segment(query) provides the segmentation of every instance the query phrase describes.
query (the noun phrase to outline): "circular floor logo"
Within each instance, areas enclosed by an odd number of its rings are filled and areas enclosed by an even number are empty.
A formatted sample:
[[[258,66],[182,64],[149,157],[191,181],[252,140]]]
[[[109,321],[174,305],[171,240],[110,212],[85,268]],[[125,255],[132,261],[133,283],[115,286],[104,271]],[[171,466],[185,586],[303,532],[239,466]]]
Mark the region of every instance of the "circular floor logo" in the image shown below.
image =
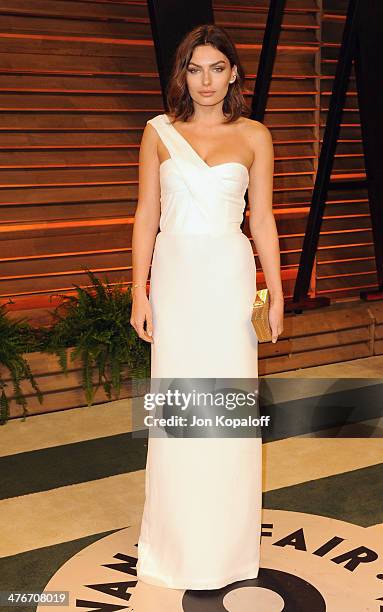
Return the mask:
[[[372,530],[326,517],[302,513],[264,509],[262,519],[261,569],[257,578],[235,582],[220,589],[204,591],[168,589],[150,585],[137,580],[136,572],[138,525],[117,531],[85,548],[70,559],[59,569],[46,586],[46,590],[69,591],[70,604],[68,609],[89,612],[112,612],[120,610],[135,612],[157,612],[162,609],[171,612],[252,612],[256,609],[260,612],[383,612],[383,543]],[[38,606],[38,612],[49,612],[54,606]]]

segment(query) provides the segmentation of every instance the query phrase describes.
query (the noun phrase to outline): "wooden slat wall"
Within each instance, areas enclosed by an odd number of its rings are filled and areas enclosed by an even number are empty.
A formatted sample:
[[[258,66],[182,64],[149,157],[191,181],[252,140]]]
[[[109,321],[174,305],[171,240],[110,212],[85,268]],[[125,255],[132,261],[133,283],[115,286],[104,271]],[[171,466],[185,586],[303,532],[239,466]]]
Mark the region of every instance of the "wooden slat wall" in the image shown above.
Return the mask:
[[[119,2],[88,0],[0,0],[0,97],[1,101],[0,132],[2,141],[0,195],[0,298],[5,302],[10,295],[19,309],[46,305],[51,293],[72,291],[72,283],[87,284],[85,265],[100,274],[106,272],[109,280],[131,282],[131,232],[137,196],[138,148],[145,120],[162,111],[162,102],[146,2]],[[285,294],[291,295],[296,274],[313,184],[334,66],[331,60],[336,54],[343,27],[344,1],[327,1],[322,10],[321,0],[287,0],[265,121],[272,132],[276,152],[274,204],[280,239]],[[353,299],[361,288],[375,284],[367,194],[337,192],[329,198],[312,289],[337,299]],[[230,2],[214,1],[216,22],[226,27],[237,44],[247,76],[247,97],[252,95],[269,2],[265,0],[236,0]],[[364,172],[355,95],[348,95],[347,124],[343,126],[334,172]]]
[[[287,0],[264,122],[271,130],[275,152],[274,197],[274,208],[280,240],[282,275],[285,296],[292,296],[305,229],[317,163],[319,147],[320,47],[320,6],[316,0]],[[216,0],[215,5],[216,22],[228,29],[238,46],[247,77],[248,102],[250,102],[254,87],[260,50],[270,2],[266,0],[257,2],[238,0],[225,6]],[[262,273],[257,275],[258,288],[265,286]],[[257,271],[262,269],[257,257]],[[251,62],[246,61],[249,53]],[[248,224],[245,231],[249,235]]]
[[[378,285],[369,207],[367,189],[335,189],[329,190],[317,257],[317,293],[325,295],[336,301],[359,299],[359,291],[364,290],[377,289]],[[333,169],[332,180],[336,183],[340,179],[366,179],[354,67],[353,67],[348,89]],[[344,0],[323,0],[322,34],[321,91],[321,133],[323,134],[336,65],[339,54],[348,2]]]
[[[122,278],[127,284],[131,279],[131,232],[137,196],[137,176],[138,146],[145,121],[161,109],[161,97],[146,2],[134,2],[35,0],[0,0],[2,27],[0,35],[0,93],[3,112],[0,118],[0,130],[3,144],[0,198],[1,232],[1,253],[0,295],[13,297],[20,305],[42,305],[52,292],[71,292],[73,283],[86,284],[88,279],[82,268],[88,267],[99,273],[106,271],[111,282]]]

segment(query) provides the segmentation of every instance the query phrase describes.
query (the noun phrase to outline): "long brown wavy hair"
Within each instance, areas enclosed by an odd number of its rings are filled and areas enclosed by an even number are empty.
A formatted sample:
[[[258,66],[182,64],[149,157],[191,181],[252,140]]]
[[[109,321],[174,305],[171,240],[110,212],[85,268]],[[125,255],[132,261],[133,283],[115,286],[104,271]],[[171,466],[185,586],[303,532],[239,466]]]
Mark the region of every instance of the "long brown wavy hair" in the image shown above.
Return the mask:
[[[226,117],[225,123],[233,122],[243,115],[249,116],[250,112],[246,104],[242,91],[245,75],[234,44],[229,35],[224,28],[213,24],[205,24],[196,27],[186,34],[177,47],[175,57],[166,92],[166,97],[168,112],[173,121],[178,120],[185,121],[194,114],[194,103],[189,93],[186,81],[186,72],[195,47],[202,45],[211,45],[223,53],[228,58],[231,68],[235,64],[237,68],[237,78],[229,87],[223,103],[223,112]]]

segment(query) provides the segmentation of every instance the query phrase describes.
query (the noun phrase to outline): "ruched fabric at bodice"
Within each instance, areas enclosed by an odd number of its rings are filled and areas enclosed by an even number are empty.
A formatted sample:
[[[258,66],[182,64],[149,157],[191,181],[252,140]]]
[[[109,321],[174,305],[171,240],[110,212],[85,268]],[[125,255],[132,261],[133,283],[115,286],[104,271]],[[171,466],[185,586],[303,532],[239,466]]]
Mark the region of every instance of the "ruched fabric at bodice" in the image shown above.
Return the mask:
[[[244,197],[249,181],[248,169],[242,164],[234,161],[210,166],[202,159],[184,137],[174,128],[166,114],[160,114],[148,121],[156,130],[171,156],[160,165],[161,205],[160,232],[179,234],[223,234],[241,231],[240,227],[246,203]]]

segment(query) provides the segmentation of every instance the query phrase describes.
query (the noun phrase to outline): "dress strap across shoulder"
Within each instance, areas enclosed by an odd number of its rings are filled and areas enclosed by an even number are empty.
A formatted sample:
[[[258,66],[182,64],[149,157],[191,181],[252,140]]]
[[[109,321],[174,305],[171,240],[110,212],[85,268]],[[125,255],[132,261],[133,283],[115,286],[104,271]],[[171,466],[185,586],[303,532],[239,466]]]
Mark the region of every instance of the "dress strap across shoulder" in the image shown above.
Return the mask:
[[[171,123],[169,117],[165,114],[160,114],[147,121],[157,130],[157,131],[171,158],[179,157],[183,160],[186,160],[193,164],[204,172],[207,170],[205,162],[201,159],[184,138],[178,132]]]
[[[172,125],[166,114],[160,114],[147,121],[156,129],[162,142],[167,149],[174,165],[181,176],[190,192],[195,203],[206,216],[210,216],[210,211],[215,208],[215,204],[223,197],[223,185],[218,175],[213,172]]]
[[[174,142],[174,138],[172,138],[172,134],[165,122],[166,114],[160,114],[148,120],[147,123],[151,124],[156,130],[161,140],[165,146],[168,150],[169,154],[172,158],[179,153],[176,142]]]

